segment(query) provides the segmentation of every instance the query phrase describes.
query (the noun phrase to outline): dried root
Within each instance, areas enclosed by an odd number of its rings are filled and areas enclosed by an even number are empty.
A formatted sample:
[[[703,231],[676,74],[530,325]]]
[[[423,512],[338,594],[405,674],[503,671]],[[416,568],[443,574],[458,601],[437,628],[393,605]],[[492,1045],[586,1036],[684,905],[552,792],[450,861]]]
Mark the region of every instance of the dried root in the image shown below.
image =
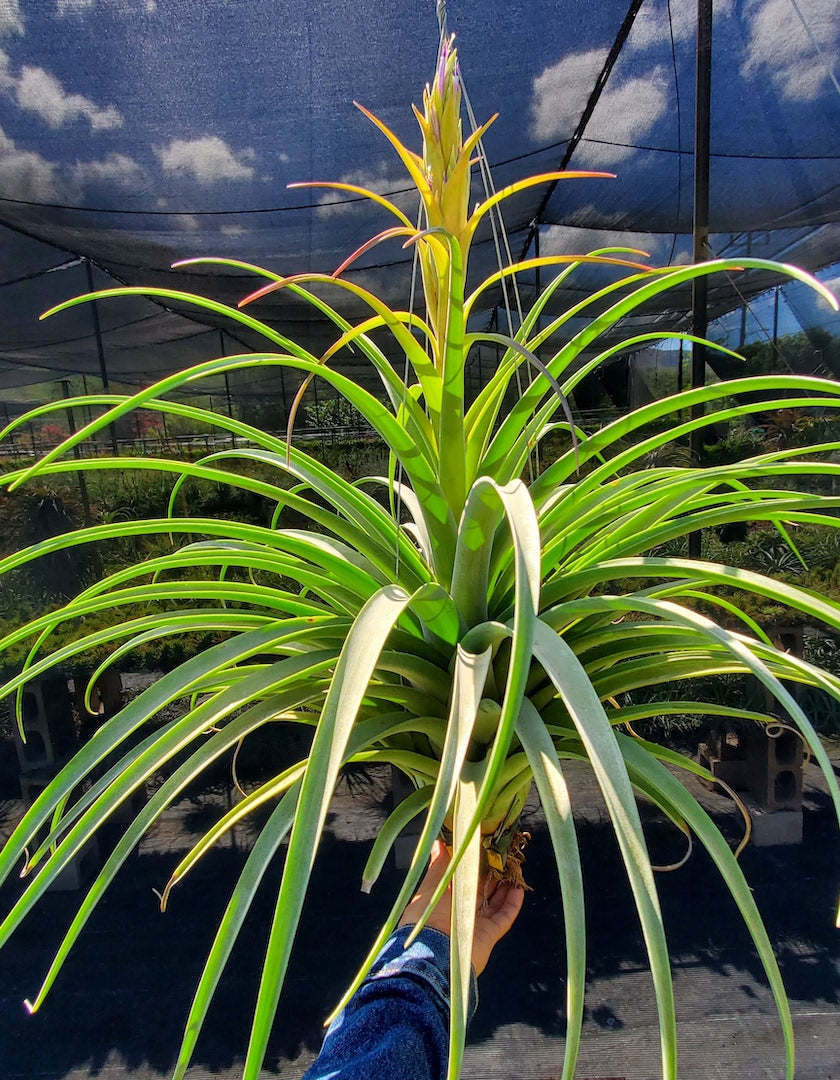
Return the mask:
[[[493,879],[500,882],[509,882],[514,886],[528,891],[532,891],[523,876],[522,867],[525,861],[525,848],[530,839],[530,833],[519,831],[518,829],[499,838],[489,837],[484,841],[488,864],[488,875]]]

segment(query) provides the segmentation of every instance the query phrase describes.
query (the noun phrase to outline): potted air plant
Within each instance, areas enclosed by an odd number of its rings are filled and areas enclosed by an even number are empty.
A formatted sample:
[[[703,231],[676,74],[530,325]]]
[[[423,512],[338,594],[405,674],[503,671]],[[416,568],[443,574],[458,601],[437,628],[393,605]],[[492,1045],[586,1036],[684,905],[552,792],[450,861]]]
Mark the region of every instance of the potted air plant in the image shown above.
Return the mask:
[[[799,270],[749,258],[653,271],[621,251],[532,259],[501,270],[466,295],[466,267],[475,230],[502,200],[529,186],[571,175],[553,173],[519,181],[469,209],[471,158],[487,125],[463,139],[457,54],[447,41],[420,113],[423,155],[410,151],[374,116],[420,193],[424,220],[419,228],[385,197],[344,183],[333,187],[372,198],[396,222],[367,245],[397,238],[418,250],[426,314],[392,308],[338,273],[283,278],[245,263],[221,261],[265,280],[237,309],[165,289],[113,289],[62,304],[134,293],[189,301],[261,332],[267,351],[205,362],[130,397],[94,395],[84,402],[104,408],[100,416],[32,466],[5,475],[9,486],[78,469],[160,469],[176,477],[169,513],[156,520],[106,523],[45,541],[0,562],[2,572],[76,544],[170,534],[173,550],[116,572],[0,641],[0,649],[31,641],[28,663],[0,692],[19,692],[28,680],[78,654],[108,645],[111,665],[142,643],[202,627],[228,636],[164,676],[100,728],[29,809],[0,856],[4,876],[23,865],[30,882],[0,928],[6,940],[63,867],[120,805],[173,758],[173,771],[135,817],[93,881],[30,1008],[37,1010],[86,920],[129,853],[164,809],[213,762],[281,718],[311,733],[309,753],[244,796],[175,867],[161,900],[235,822],[260,808],[271,808],[232,894],[198,984],[174,1076],[183,1077],[220,976],[263,874],[288,843],[244,1069],[247,1080],[259,1075],[315,857],[340,769],[349,763],[390,763],[409,777],[413,793],[391,812],[370,852],[361,887],[371,889],[399,832],[417,815],[423,824],[401,889],[344,999],[354,990],[418,884],[438,835],[451,843],[452,921],[450,1077],[457,1078],[464,1049],[474,897],[483,863],[501,876],[519,873],[517,819],[533,782],[545,812],[561,885],[568,967],[564,1080],[573,1077],[581,1030],[586,966],[581,871],[563,761],[588,760],[606,800],[638,910],[659,1007],[663,1078],[676,1077],[676,1029],[668,947],[636,802],[639,793],[708,850],[746,921],[775,997],[785,1038],[787,1077],[793,1077],[792,1019],[772,947],[734,853],[674,772],[711,777],[691,759],[637,736],[641,720],[664,711],[743,717],[743,710],[689,699],[634,706],[627,692],[659,683],[733,671],[753,674],[765,685],[822,768],[839,811],[840,791],[821,743],[783,681],[810,684],[840,699],[839,679],[779,650],[723,590],[757,594],[839,629],[840,607],[816,595],[739,568],[650,552],[701,527],[768,520],[786,537],[787,524],[805,521],[836,527],[835,500],[796,486],[809,476],[835,476],[840,465],[819,461],[820,446],[766,453],[711,469],[672,465],[633,470],[645,454],[707,425],[770,408],[840,408],[840,385],[823,379],[775,375],[740,379],[653,402],[588,435],[554,419],[561,402],[599,362],[664,333],[598,346],[623,318],[666,290],[720,270],[763,268],[806,280],[836,306],[824,288]],[[365,418],[390,451],[391,475],[350,484],[290,442],[165,396],[187,381],[250,367],[287,367],[324,380]],[[155,458],[62,460],[75,445],[135,408],[207,422],[236,437],[238,445],[190,463]],[[488,335],[503,351],[497,369],[471,402],[464,395],[467,351],[488,336],[469,330],[471,313],[489,288],[539,264],[557,273],[512,335]],[[251,316],[251,303],[277,288],[294,290],[335,326],[335,344],[319,357]],[[259,493],[273,509],[266,527],[172,513],[179,487],[193,477]],[[617,264],[620,279],[555,317],[546,305],[577,265],[586,260]],[[365,356],[382,381],[381,399],[347,378],[332,360],[350,345]],[[565,427],[569,444],[536,478],[523,481],[530,455],[550,431]],[[355,326],[312,290],[327,283],[365,302],[370,316]],[[49,651],[55,629],[95,613],[108,613],[109,625]],[[374,338],[388,331],[406,357],[409,379],[399,378]],[[147,723],[170,701],[188,696],[188,712],[155,728]],[[282,526],[286,507],[312,522],[311,532]],[[512,407],[503,405],[517,372],[526,382]],[[583,328],[561,341],[563,326],[591,313]],[[81,403],[78,399],[38,408],[28,418]],[[757,724],[779,718],[753,712]],[[698,609],[720,611],[720,623]]]

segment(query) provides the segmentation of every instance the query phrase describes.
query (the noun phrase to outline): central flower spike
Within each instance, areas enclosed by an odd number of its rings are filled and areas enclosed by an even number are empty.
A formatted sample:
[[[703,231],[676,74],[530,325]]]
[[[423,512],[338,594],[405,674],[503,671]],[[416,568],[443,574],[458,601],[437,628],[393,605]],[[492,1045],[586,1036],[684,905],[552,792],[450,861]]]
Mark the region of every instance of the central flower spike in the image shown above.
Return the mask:
[[[422,162],[425,184],[421,191],[426,215],[427,237],[420,241],[420,257],[428,320],[436,338],[438,364],[446,334],[453,258],[463,272],[469,244],[468,209],[470,186],[470,154],[476,140],[471,138],[469,147],[464,147],[461,118],[461,82],[456,49],[451,37],[442,44],[436,73],[432,83],[426,85],[423,96],[424,113],[412,106],[424,137]]]
[[[424,114],[414,109],[423,133],[423,161],[429,189],[429,198],[426,205],[429,228],[441,227],[462,243],[466,232],[470,185],[470,150],[464,150],[461,117],[462,88],[456,50],[451,37],[442,44],[436,75],[431,86],[427,84],[423,96]]]

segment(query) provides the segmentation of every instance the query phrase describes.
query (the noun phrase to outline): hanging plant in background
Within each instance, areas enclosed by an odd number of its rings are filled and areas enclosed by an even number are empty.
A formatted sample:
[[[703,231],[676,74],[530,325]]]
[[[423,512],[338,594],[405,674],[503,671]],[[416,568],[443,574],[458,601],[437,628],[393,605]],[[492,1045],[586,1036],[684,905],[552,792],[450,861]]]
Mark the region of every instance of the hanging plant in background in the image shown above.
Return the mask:
[[[555,852],[564,912],[567,965],[565,1080],[573,1077],[581,1030],[586,966],[582,876],[562,761],[588,760],[603,792],[638,909],[658,1003],[664,1078],[676,1077],[676,1026],[667,942],[636,803],[638,792],[706,847],[746,921],[775,997],[785,1038],[787,1077],[794,1075],[791,1017],[773,949],[731,849],[670,768],[708,776],[693,760],[633,735],[663,705],[621,705],[627,691],[656,685],[666,668],[671,682],[733,672],[752,673],[767,687],[822,769],[839,812],[840,790],[818,737],[782,680],[815,685],[840,700],[839,678],[774,648],[762,629],[714,592],[719,586],[759,595],[840,630],[840,607],[813,594],[728,565],[645,554],[700,528],[761,520],[785,535],[791,522],[837,525],[836,500],[806,491],[808,478],[836,476],[840,466],[819,460],[833,445],[774,451],[705,470],[672,463],[633,472],[642,457],[702,426],[776,408],[840,408],[840,385],[813,377],[749,377],[653,402],[588,436],[553,418],[580,380],[619,351],[671,335],[645,334],[616,345],[600,344],[620,321],[666,290],[721,271],[761,267],[808,282],[834,304],[823,287],[800,271],[751,258],[652,271],[627,250],[531,259],[497,272],[467,295],[467,261],[475,232],[504,199],[532,185],[589,174],[550,173],[513,184],[469,210],[472,159],[486,126],[462,139],[460,82],[455,50],[446,42],[419,117],[423,156],[406,149],[376,117],[366,113],[391,143],[421,195],[424,220],[419,228],[385,197],[345,183],[333,187],[372,198],[393,223],[357,251],[393,239],[417,247],[426,313],[393,309],[339,272],[283,278],[245,263],[223,262],[266,281],[237,308],[163,289],[113,289],[61,305],[136,293],[190,302],[261,332],[267,351],[202,363],[131,397],[95,395],[83,400],[103,414],[36,464],[5,476],[9,486],[78,469],[152,469],[174,474],[172,505],[184,480],[207,479],[262,496],[274,510],[266,527],[214,518],[176,517],[104,524],[45,541],[0,562],[2,573],[83,543],[170,534],[173,550],[119,571],[0,641],[0,650],[31,641],[28,664],[0,693],[18,692],[36,675],[107,642],[115,666],[143,642],[200,629],[230,635],[160,679],[101,728],[29,810],[0,855],[4,876],[23,865],[31,881],[0,928],[5,941],[71,858],[133,792],[173,760],[174,769],[129,826],[90,887],[31,1007],[38,1009],[85,922],[126,857],[165,808],[215,760],[282,718],[312,732],[308,755],[252,790],[203,837],[174,870],[162,901],[213,844],[247,814],[270,808],[222,919],[195,994],[175,1075],[183,1077],[220,976],[264,872],[288,842],[244,1069],[247,1080],[258,1077],[338,772],[348,763],[388,763],[405,772],[416,790],[390,815],[371,851],[361,886],[372,888],[398,832],[417,814],[423,825],[403,886],[347,994],[351,993],[417,887],[435,838],[443,832],[453,844],[452,1001],[449,1076],[458,1077],[464,1048],[474,898],[483,857],[502,875],[516,846],[516,822],[532,781],[539,792]],[[381,438],[391,452],[391,474],[350,484],[287,441],[165,396],[186,382],[250,367],[289,367],[331,385]],[[62,460],[75,445],[139,407],[209,423],[237,438],[237,446],[189,463],[154,458]],[[511,336],[471,332],[471,316],[492,287],[538,265],[557,273]],[[320,357],[252,316],[261,294],[290,289],[335,325],[335,343]],[[555,317],[547,307],[561,285],[586,260],[615,265],[617,280]],[[498,368],[471,403],[465,400],[464,373],[468,350],[485,340],[501,347]],[[382,381],[382,401],[345,377],[332,361],[350,346],[365,356]],[[532,453],[550,432],[566,428],[569,445],[535,479],[524,480]],[[366,303],[371,315],[354,327],[312,289],[328,285]],[[405,356],[408,380],[398,377],[376,340],[389,332]],[[679,714],[736,714],[689,697],[666,705]],[[169,703],[186,695],[193,702],[186,714],[157,726],[148,724]],[[75,643],[50,651],[52,631],[74,619],[81,630]],[[84,616],[109,612],[110,627],[85,634]],[[283,527],[286,509],[311,522],[311,530]],[[79,399],[39,408],[19,423],[80,403]],[[722,614],[726,627],[697,611],[697,600]],[[503,406],[517,377],[524,384],[513,406]],[[572,319],[584,328],[554,347]]]

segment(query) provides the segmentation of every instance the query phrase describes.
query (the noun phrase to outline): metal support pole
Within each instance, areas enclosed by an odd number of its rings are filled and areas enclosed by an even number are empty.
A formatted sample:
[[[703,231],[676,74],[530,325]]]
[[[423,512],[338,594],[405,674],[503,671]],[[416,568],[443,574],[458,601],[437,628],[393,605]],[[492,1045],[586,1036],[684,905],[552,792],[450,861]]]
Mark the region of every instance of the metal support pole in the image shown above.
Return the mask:
[[[534,231],[534,255],[536,259],[540,259],[540,225],[538,221],[534,221],[531,226]],[[538,299],[541,293],[541,268],[538,264],[535,269],[535,298]]]
[[[677,376],[677,393],[682,393],[684,386],[684,374],[683,370],[684,354],[684,348],[685,342],[681,338],[679,345],[679,350]]]
[[[87,377],[85,373],[82,373],[82,379],[83,393],[86,397],[89,392],[87,381]],[[86,412],[86,423],[88,424],[92,423],[92,413],[90,405],[87,405],[85,410]]]
[[[280,384],[281,396],[284,420],[284,434],[288,424],[289,414],[289,409],[287,401],[287,396],[286,392],[284,368],[280,368]]]
[[[227,410],[229,418],[233,419],[232,399],[231,394],[229,380],[229,373],[225,370],[224,375],[225,392],[226,396]],[[222,356],[226,356],[224,338],[224,331],[220,329],[219,334],[221,353]],[[230,436],[232,448],[236,446],[236,435],[231,431]]]
[[[109,393],[109,380],[105,361],[105,357],[98,311],[97,303],[94,299],[91,304],[94,333],[97,350],[103,389],[105,393]],[[90,259],[85,258],[84,262],[86,271],[88,290],[91,294],[94,290],[92,271]],[[115,426],[111,423],[109,430],[114,456],[120,456],[117,442]]]
[[[317,380],[313,379],[311,385],[315,404],[314,409],[318,428],[323,426],[317,386]]]
[[[4,427],[6,427],[11,423],[11,419],[7,404],[2,402],[3,411],[5,420]],[[13,456],[16,452],[15,437],[10,435],[10,450]]]
[[[225,389],[228,415],[230,419],[233,419],[232,399],[231,395],[228,372],[224,372],[224,377]],[[234,432],[230,432],[231,445],[235,448],[236,444],[236,437]]]
[[[81,470],[77,474],[78,483],[83,509],[85,526],[89,528],[92,524],[92,519],[88,491],[84,474]],[[76,428],[73,408],[68,408],[66,412],[69,431],[72,437],[76,432]],[[64,400],[71,397],[69,381],[68,379],[61,380]],[[80,448],[77,443],[73,448],[74,457],[78,460],[81,456]]]
[[[748,313],[748,302],[744,299],[741,305],[739,339],[739,350],[743,349],[746,341],[747,315]],[[748,231],[746,241],[746,255],[750,257],[752,246],[752,233]]]
[[[712,36],[712,0],[698,0],[697,13],[695,124],[694,159],[695,172],[694,183],[693,259],[697,263],[709,258],[709,188]],[[692,294],[692,333],[695,337],[706,338],[708,325],[707,304],[707,279],[705,275],[694,279]],[[691,388],[705,386],[706,346],[692,343]],[[690,442],[692,464],[697,467],[702,463],[703,443],[703,430],[697,429],[692,432]],[[697,531],[689,535],[689,557],[698,558],[701,552],[701,533]],[[691,411],[692,420],[699,419],[705,411],[702,405],[693,405]]]

